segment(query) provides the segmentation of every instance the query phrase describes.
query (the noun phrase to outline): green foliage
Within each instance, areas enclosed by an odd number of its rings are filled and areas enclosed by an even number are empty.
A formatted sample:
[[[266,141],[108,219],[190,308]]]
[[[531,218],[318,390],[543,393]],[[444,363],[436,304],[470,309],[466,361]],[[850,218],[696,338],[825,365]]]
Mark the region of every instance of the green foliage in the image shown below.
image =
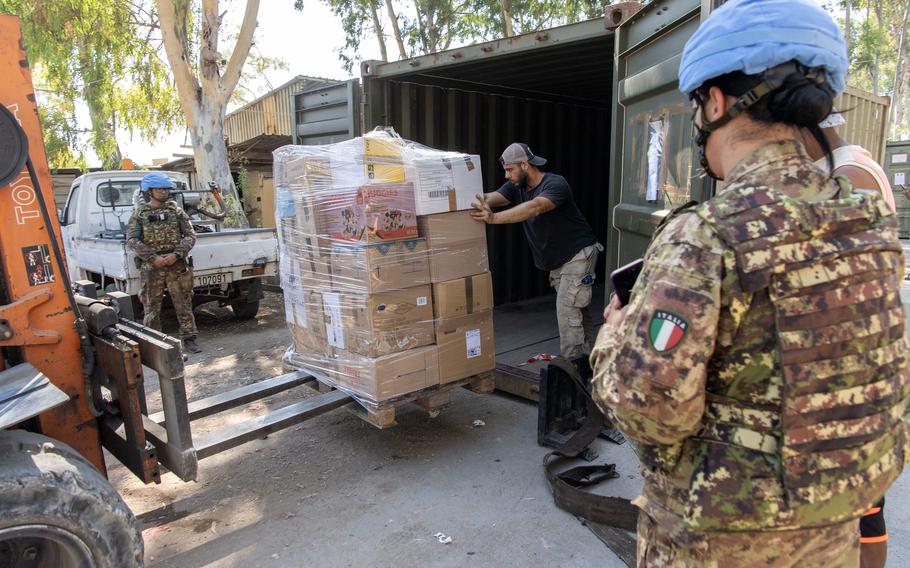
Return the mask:
[[[890,96],[892,105],[890,131],[891,138],[906,138],[910,133],[905,119],[910,93],[910,78],[907,73],[910,54],[908,48],[909,38],[905,38],[900,55],[899,48],[901,34],[906,23],[905,18],[909,0],[839,0],[825,3],[825,7],[839,22],[848,42],[850,66],[848,82],[852,86],[881,95]],[[849,6],[850,24],[847,30],[847,10]]]
[[[503,37],[506,30],[503,19],[503,0],[411,0],[407,2],[391,0],[322,0],[341,21],[345,34],[345,45],[336,49],[345,69],[350,72],[358,61],[361,44],[368,33],[376,33],[372,20],[373,11],[382,14],[386,2],[394,2],[403,41],[409,46],[411,55],[421,55],[447,49],[459,42],[467,43]],[[514,33],[521,34],[601,16],[604,6],[597,0],[508,0]],[[303,10],[303,0],[295,0],[294,5],[297,10]],[[402,6],[409,10],[410,17],[401,13]]]
[[[48,144],[50,161],[58,166],[75,165],[68,160],[84,161],[85,150],[90,145],[105,167],[118,167],[121,158],[117,135],[125,131],[151,141],[182,123],[177,95],[172,85],[168,68],[159,56],[153,25],[155,17],[149,3],[142,0],[60,0],[49,1],[18,0],[0,0],[0,12],[19,15],[41,105],[44,134]],[[90,132],[78,129],[77,108],[80,102],[87,106],[91,123]]]

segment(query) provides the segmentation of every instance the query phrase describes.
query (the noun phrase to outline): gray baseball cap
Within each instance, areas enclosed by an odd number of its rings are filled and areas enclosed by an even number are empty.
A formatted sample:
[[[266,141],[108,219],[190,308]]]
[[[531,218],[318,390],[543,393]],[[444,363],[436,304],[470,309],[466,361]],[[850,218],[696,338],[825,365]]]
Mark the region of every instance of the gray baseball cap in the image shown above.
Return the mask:
[[[526,161],[535,166],[543,166],[548,162],[545,158],[535,155],[526,143],[514,142],[507,147],[502,154],[500,160],[502,164],[512,164]]]

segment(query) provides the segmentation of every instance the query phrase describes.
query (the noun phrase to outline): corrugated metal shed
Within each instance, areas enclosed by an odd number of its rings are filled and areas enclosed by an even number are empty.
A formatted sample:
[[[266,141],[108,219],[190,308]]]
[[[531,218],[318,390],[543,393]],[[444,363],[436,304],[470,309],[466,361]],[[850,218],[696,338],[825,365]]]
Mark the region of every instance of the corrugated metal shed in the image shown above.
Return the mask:
[[[890,104],[890,98],[886,96],[878,96],[863,90],[848,86],[845,92],[835,100],[835,107],[844,114],[847,124],[836,128],[839,134],[850,143],[859,145],[869,150],[880,163],[884,160],[887,123]]]
[[[241,143],[261,135],[281,135],[290,137],[293,120],[290,107],[292,94],[320,85],[334,82],[334,80],[300,75],[252,102],[238,109],[227,114],[225,118],[225,135],[231,145]]]

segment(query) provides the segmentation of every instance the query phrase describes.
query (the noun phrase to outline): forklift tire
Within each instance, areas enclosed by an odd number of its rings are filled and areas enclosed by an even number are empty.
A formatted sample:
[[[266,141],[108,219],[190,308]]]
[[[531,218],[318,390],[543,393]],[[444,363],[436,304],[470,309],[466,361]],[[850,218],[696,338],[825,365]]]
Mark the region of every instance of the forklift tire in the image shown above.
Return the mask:
[[[131,568],[143,566],[144,547],[139,523],[110,483],[84,458],[67,445],[47,437],[21,430],[0,431],[0,567],[17,566],[67,568],[87,566],[98,568]]]
[[[234,314],[235,319],[244,320],[254,319],[258,312],[260,305],[260,300],[254,300],[254,301],[238,302],[230,305]]]

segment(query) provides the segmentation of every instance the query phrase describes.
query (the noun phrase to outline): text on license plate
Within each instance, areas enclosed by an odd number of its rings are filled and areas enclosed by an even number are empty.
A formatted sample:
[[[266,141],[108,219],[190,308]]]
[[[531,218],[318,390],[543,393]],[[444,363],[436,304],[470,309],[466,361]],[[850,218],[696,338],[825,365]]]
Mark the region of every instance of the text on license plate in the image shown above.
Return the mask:
[[[194,287],[199,287],[220,285],[232,282],[232,275],[229,273],[217,273],[213,274],[199,275],[194,277]]]

